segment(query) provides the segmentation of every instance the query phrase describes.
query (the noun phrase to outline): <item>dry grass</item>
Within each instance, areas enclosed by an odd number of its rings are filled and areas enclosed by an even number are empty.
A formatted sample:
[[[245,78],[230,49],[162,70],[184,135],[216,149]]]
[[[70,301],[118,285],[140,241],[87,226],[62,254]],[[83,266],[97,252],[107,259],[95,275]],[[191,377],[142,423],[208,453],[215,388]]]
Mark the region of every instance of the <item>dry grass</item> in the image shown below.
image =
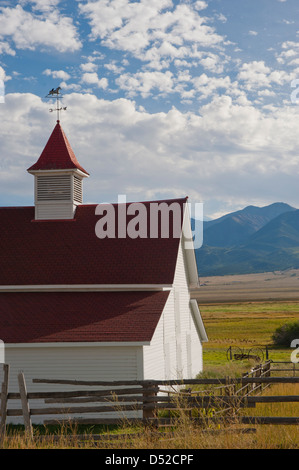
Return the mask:
[[[194,424],[189,414],[181,409],[173,427],[158,430],[140,425],[128,428],[126,421],[119,430],[119,434],[107,433],[100,439],[89,431],[85,432],[84,439],[76,427],[65,426],[60,428],[55,434],[48,434],[42,435],[36,428],[33,439],[24,433],[19,431],[10,433],[4,440],[1,447],[5,449],[96,449],[148,449],[152,450],[167,449],[182,449],[186,450],[197,449],[299,449],[299,426],[263,425],[242,425],[238,423],[238,414],[232,412],[215,424],[207,419],[214,414],[211,410],[207,412],[203,410],[199,417],[206,417],[205,424],[200,426]],[[248,416],[299,416],[299,403],[272,403],[268,404],[257,404],[255,408],[243,409],[241,414]],[[280,384],[267,388],[263,393],[267,395],[299,395],[299,384],[293,385]],[[255,427],[255,433],[251,428]],[[250,432],[246,432],[249,428]]]

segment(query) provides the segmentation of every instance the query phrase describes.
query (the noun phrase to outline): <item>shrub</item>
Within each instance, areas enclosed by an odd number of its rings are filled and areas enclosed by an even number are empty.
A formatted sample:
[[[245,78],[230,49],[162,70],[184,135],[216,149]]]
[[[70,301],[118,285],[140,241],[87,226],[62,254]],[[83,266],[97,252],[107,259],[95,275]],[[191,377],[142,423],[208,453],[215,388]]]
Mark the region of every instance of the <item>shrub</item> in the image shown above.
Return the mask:
[[[275,345],[280,346],[286,346],[290,347],[292,340],[297,339],[298,339],[298,345],[299,343],[299,321],[294,321],[296,322],[291,322],[287,323],[276,329],[275,333],[272,335],[272,339]]]

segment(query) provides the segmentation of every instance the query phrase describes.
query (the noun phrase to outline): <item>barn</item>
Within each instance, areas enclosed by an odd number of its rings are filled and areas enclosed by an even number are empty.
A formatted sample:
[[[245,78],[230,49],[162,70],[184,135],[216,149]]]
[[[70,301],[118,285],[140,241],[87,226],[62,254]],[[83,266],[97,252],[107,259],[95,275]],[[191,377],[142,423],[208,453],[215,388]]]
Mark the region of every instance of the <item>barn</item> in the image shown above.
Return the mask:
[[[34,176],[34,207],[0,207],[1,226],[0,239],[1,260],[0,281],[0,339],[5,343],[5,360],[10,366],[9,391],[18,390],[17,373],[23,370],[31,391],[35,391],[31,378],[119,380],[167,379],[192,378],[202,370],[202,343],[208,340],[197,303],[190,295],[191,288],[199,285],[194,249],[186,248],[186,237],[190,239],[191,229],[187,198],[158,201],[146,201],[141,203],[93,204],[83,204],[83,181],[90,176],[79,163],[58,120],[54,129],[38,160],[27,170]],[[153,206],[158,216],[154,232],[150,232],[150,223],[153,219]],[[163,216],[168,217],[168,234],[164,233]],[[123,229],[130,225],[136,230],[130,234]],[[144,211],[140,220],[140,206]]]

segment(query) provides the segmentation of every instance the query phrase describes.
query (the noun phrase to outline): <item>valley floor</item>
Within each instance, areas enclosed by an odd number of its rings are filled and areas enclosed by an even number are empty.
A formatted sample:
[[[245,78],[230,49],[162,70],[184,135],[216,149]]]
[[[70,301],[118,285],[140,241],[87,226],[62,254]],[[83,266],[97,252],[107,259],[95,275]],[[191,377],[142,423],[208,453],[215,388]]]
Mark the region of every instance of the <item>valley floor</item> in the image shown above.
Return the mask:
[[[299,270],[293,269],[294,270],[279,271],[263,273],[239,275],[222,276],[204,277],[200,278],[200,288],[193,291],[192,296],[198,300],[199,304],[208,303],[231,303],[240,301],[244,302],[249,301],[299,301]]]

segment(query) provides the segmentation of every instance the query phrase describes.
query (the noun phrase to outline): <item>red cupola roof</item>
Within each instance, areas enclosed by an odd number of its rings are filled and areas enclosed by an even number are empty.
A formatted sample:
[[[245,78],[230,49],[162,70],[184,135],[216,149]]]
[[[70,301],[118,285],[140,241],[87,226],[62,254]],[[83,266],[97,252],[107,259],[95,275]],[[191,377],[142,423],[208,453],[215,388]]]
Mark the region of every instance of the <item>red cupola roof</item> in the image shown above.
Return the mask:
[[[77,169],[89,176],[88,172],[79,164],[68,140],[60,124],[60,121],[58,121],[46,145],[37,162],[26,171],[49,170],[60,170]]]

